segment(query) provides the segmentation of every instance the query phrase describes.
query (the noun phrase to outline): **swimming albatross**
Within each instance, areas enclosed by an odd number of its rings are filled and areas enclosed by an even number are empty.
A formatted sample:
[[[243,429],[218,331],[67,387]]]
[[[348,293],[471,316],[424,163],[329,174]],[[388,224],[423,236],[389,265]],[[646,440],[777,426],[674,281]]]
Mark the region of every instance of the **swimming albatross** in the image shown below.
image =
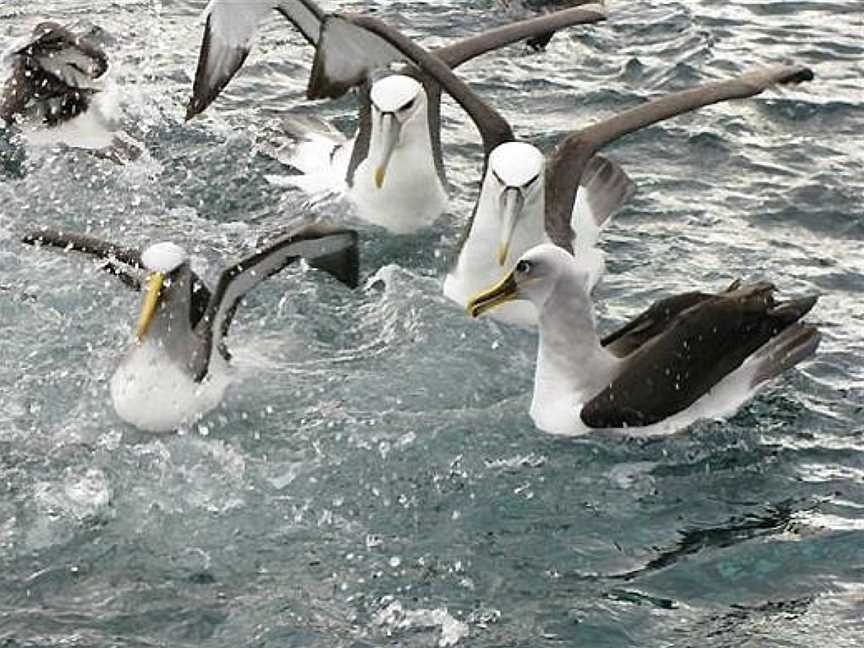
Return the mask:
[[[295,25],[316,51],[307,91],[309,99],[335,98],[356,87],[360,101],[358,130],[350,140],[331,129],[288,128],[300,141],[286,162],[303,173],[280,179],[285,183],[316,193],[345,193],[360,217],[397,233],[409,233],[432,223],[446,208],[447,188],[440,141],[440,87],[422,70],[408,64],[393,68],[392,64],[406,61],[403,53],[375,35],[354,27],[351,15],[326,15],[316,4],[308,0],[239,2],[228,0],[214,0],[208,5],[206,24],[187,119],[201,112],[214,100],[246,60],[258,23],[274,8]],[[433,50],[452,69],[479,55],[546,31],[603,20],[606,12],[601,5],[591,4],[496,28]]]
[[[469,297],[499,277],[502,270],[509,269],[522,254],[535,245],[549,241],[570,252],[577,251],[581,263],[592,266],[590,278],[592,285],[602,272],[602,256],[594,247],[602,226],[633,192],[633,184],[617,164],[597,154],[603,147],[625,135],[670,118],[717,102],[753,96],[774,85],[799,83],[813,79],[812,69],[795,65],[778,65],[755,69],[728,80],[668,94],[567,134],[547,156],[532,144],[516,140],[511,126],[500,114],[459,79],[444,62],[383,22],[369,17],[339,17],[326,20],[347,24],[385,41],[447,91],[466,110],[480,132],[486,155],[480,191],[470,218],[454,252],[444,286],[444,294],[463,306]],[[507,304],[492,315],[506,321],[529,325],[536,323],[536,314],[529,304]]]
[[[137,291],[144,286],[145,296],[135,331],[135,342],[111,379],[111,395],[116,412],[124,420],[141,429],[154,432],[172,431],[182,424],[194,421],[219,404],[230,380],[226,370],[230,356],[225,343],[233,317],[244,295],[257,285],[300,258],[307,259],[312,266],[326,270],[348,286],[356,286],[358,278],[357,234],[352,230],[316,225],[309,225],[281,235],[269,241],[253,254],[223,270],[212,293],[191,268],[185,249],[171,242],[156,243],[141,251],[88,236],[48,229],[32,231],[23,238],[24,243],[50,246],[89,254],[101,260],[103,268]]]
[[[472,317],[512,300],[526,300],[538,310],[540,336],[530,414],[537,428],[553,434],[578,435],[596,428],[638,428],[637,433],[671,432],[700,418],[730,415],[762,385],[816,351],[821,336],[814,326],[798,322],[816,303],[816,295],[780,302],[773,299],[774,286],[766,281],[744,284],[737,281],[718,294],[689,292],[660,300],[619,330],[601,339],[596,329],[585,269],[563,248],[545,243],[526,252],[501,282],[471,299],[467,307]]]
[[[17,126],[23,129],[28,141],[35,144],[63,143],[71,147],[105,151],[104,156],[120,162],[140,156],[140,146],[125,134],[117,130],[110,115],[110,103],[102,101],[106,91],[109,66],[107,54],[85,33],[80,33],[54,22],[44,22],[37,24],[31,35],[11,47],[2,58],[11,68],[11,74],[4,86],[0,100],[0,120],[7,128]]]

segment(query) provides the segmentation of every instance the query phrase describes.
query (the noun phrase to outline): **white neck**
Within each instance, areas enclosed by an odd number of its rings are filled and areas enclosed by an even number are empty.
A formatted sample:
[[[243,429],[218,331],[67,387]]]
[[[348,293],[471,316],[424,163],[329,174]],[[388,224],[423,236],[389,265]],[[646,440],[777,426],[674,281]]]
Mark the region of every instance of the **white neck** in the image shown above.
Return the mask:
[[[445,280],[444,293],[463,307],[469,298],[498,281],[515,266],[516,261],[531,248],[548,240],[545,231],[545,191],[537,191],[525,205],[512,237],[508,257],[503,267],[497,263],[497,249],[501,236],[500,184],[487,172],[483,182],[470,232],[462,247],[453,268]],[[493,318],[526,326],[533,326],[536,322],[536,311],[533,305],[525,301],[507,303],[489,312]]]
[[[540,335],[531,415],[538,427],[548,432],[567,434],[580,427],[579,412],[583,404],[606,387],[616,375],[620,361],[603,348],[596,330],[592,304],[582,274],[577,277],[570,272],[560,277],[542,305],[538,305]]]

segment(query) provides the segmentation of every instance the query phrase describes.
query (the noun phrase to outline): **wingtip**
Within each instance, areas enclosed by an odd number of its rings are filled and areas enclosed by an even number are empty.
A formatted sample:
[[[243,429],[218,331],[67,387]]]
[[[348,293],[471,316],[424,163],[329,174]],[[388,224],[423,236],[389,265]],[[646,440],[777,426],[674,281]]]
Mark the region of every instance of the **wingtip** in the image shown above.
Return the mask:
[[[794,68],[791,73],[781,80],[781,83],[788,84],[797,84],[811,81],[815,78],[815,74],[811,68],[805,66]]]

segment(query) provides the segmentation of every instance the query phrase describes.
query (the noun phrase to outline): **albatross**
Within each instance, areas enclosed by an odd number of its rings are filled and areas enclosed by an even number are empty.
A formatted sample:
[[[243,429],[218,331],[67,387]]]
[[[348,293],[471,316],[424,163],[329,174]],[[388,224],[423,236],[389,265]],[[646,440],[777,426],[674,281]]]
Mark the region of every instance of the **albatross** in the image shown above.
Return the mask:
[[[603,338],[597,333],[589,290],[589,277],[578,259],[557,245],[545,243],[528,250],[501,282],[471,299],[466,307],[473,317],[513,300],[524,300],[537,310],[539,317],[539,342],[530,415],[538,429],[557,435],[580,435],[599,428],[627,428],[638,434],[670,433],[701,418],[730,415],[761,386],[815,352],[821,337],[815,326],[798,321],[816,304],[816,295],[781,302],[774,299],[774,286],[769,282],[733,283],[720,293],[688,292],[660,300],[619,330]]]
[[[351,15],[326,14],[311,0],[259,0],[252,2],[212,0],[206,10],[206,21],[187,119],[203,111],[220,93],[243,64],[251,48],[258,23],[274,9],[291,22],[316,51],[307,91],[308,99],[336,98],[356,87],[359,98],[359,121],[357,131],[350,139],[333,130],[319,128],[291,133],[301,140],[285,161],[302,173],[275,180],[310,192],[345,194],[361,218],[397,233],[410,233],[431,224],[446,208],[447,187],[440,140],[440,88],[422,69],[409,65],[392,66],[406,61],[404,54],[370,32],[354,28]],[[575,25],[592,23],[605,19],[605,9],[599,4],[589,4],[496,28],[433,50],[452,69],[481,54],[529,37]]]
[[[114,408],[120,418],[140,429],[152,432],[168,432],[195,421],[219,404],[229,383],[228,362],[232,358],[225,343],[233,317],[244,295],[260,283],[300,258],[306,259],[311,266],[325,270],[347,285],[356,288],[358,277],[357,235],[356,231],[317,224],[305,226],[275,237],[246,258],[225,268],[212,292],[190,267],[188,255],[182,247],[172,242],[158,242],[142,250],[122,246],[90,236],[47,229],[34,230],[22,239],[27,244],[52,247],[89,254],[100,260],[102,268],[121,279],[126,285],[145,294],[134,334],[134,342],[111,379],[110,389]]]
[[[363,16],[329,18],[324,25],[338,22],[387,42],[452,96],[470,116],[481,135],[485,157],[479,193],[470,218],[455,249],[444,284],[444,294],[464,307],[468,298],[499,277],[502,270],[511,269],[521,255],[534,246],[548,241],[571,253],[578,250],[580,262],[591,267],[590,282],[593,286],[603,270],[602,254],[594,247],[601,229],[615,211],[633,194],[634,185],[618,164],[598,154],[602,148],[626,134],[714,103],[754,96],[775,85],[799,83],[813,79],[812,69],[796,65],[775,65],[752,70],[733,78],[662,96],[565,135],[548,156],[531,143],[517,140],[510,124],[495,109],[467,86],[434,52],[428,52],[395,29],[374,18]],[[499,319],[527,326],[536,325],[536,312],[526,303],[509,303],[491,314]]]
[[[141,154],[140,145],[116,128],[110,113],[111,103],[105,96],[110,84],[107,80],[109,68],[108,55],[85,33],[74,32],[71,27],[52,22],[42,22],[35,27],[31,35],[9,48],[3,58],[12,70],[0,97],[0,121],[7,127],[21,127],[28,141],[34,144],[62,143],[75,148],[103,151],[104,156],[117,161],[130,160]]]

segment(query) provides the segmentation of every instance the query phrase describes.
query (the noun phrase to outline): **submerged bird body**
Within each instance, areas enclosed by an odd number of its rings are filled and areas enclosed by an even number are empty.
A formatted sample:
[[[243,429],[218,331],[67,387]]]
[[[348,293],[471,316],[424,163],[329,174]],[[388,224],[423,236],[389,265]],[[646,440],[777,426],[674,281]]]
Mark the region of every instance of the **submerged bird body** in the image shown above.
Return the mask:
[[[144,273],[145,296],[132,345],[112,377],[110,389],[115,410],[122,419],[143,430],[154,432],[168,432],[195,421],[219,404],[231,380],[228,364],[230,357],[225,341],[233,316],[243,296],[252,288],[299,258],[306,258],[312,266],[324,269],[352,287],[357,283],[357,236],[352,230],[308,226],[278,237],[251,256],[223,271],[212,293],[190,268],[186,252],[173,243],[158,243],[141,252],[89,237],[46,230],[30,233],[23,241],[32,244],[44,244],[91,254],[105,261],[104,268],[137,290],[142,285],[140,274]]]
[[[87,111],[96,96],[103,88],[101,80],[109,68],[106,54],[94,43],[56,23],[44,22],[35,27],[31,37],[25,44],[14,47],[7,55],[13,71],[6,84],[0,104],[0,116],[7,124],[16,121],[30,124],[53,127],[73,119]]]
[[[540,335],[530,415],[539,429],[553,434],[578,435],[600,428],[625,428],[639,434],[669,433],[700,418],[723,416],[735,411],[762,385],[814,352],[821,338],[815,327],[797,322],[815,305],[816,296],[778,303],[773,297],[774,286],[765,282],[743,285],[737,282],[719,294],[689,293],[662,300],[618,331],[602,339],[596,329],[588,286],[589,277],[572,257],[556,245],[546,244],[531,249],[501,283],[474,298],[468,306],[474,316],[515,298],[529,301],[538,310]]]

